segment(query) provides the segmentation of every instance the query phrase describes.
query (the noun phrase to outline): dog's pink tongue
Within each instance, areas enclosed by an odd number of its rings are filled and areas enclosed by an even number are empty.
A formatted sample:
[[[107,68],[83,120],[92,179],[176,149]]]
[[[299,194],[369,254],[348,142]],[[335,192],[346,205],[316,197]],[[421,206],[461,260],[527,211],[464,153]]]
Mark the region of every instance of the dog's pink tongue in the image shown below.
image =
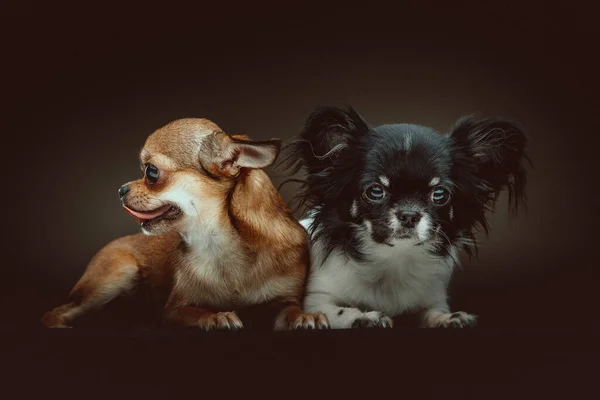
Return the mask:
[[[127,212],[137,219],[142,222],[144,221],[153,219],[160,216],[166,212],[170,207],[169,205],[166,205],[151,211],[135,211],[125,206],[123,206]]]

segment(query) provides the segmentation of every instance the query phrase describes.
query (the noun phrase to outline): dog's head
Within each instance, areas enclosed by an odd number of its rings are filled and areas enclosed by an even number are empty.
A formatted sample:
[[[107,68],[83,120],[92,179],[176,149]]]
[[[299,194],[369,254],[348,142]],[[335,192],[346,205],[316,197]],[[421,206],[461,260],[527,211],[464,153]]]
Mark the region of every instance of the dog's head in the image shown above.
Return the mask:
[[[209,120],[203,119],[181,119],[170,123],[151,134],[146,141],[140,155],[141,166],[144,176],[140,179],[124,184],[119,190],[119,196],[125,209],[141,224],[143,233],[157,235],[174,230],[184,234],[194,227],[211,226],[222,223],[221,219],[226,215],[227,197],[245,169],[260,169],[271,165],[276,159],[280,149],[280,143],[277,139],[261,142],[254,142],[241,135],[230,136]]]
[[[373,245],[402,246],[426,246],[437,254],[448,254],[452,246],[474,248],[473,230],[479,225],[487,230],[485,212],[491,208],[500,191],[507,188],[510,194],[510,203],[515,209],[524,198],[526,171],[522,165],[525,155],[526,138],[520,128],[513,123],[499,119],[477,121],[470,117],[460,119],[446,136],[430,128],[408,124],[393,124],[372,128],[352,109],[323,108],[315,111],[308,118],[299,139],[287,146],[285,162],[297,162],[297,169],[303,168],[306,173],[305,187],[298,197],[302,204],[314,209],[310,234],[323,237],[329,251],[339,246],[355,257],[363,257],[365,251]]]

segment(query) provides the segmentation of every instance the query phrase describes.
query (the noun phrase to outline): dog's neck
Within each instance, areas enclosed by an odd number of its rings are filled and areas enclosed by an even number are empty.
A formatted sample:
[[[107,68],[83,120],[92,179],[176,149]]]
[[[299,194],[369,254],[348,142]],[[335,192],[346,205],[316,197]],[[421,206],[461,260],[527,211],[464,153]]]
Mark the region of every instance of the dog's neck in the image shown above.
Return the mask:
[[[244,241],[249,242],[279,240],[284,237],[289,229],[289,222],[285,216],[289,210],[279,193],[273,185],[268,175],[261,170],[244,170],[231,194],[228,205],[228,213],[231,223]]]
[[[222,201],[209,207],[215,212],[200,216],[180,232],[183,242],[191,249],[217,255],[225,251],[229,252],[234,251],[244,243],[254,243],[259,242],[266,244],[273,240],[285,239],[289,230],[289,222],[282,215],[282,211],[289,211],[267,174],[260,170],[243,170],[241,174],[223,196]]]
[[[215,199],[213,204],[204,204],[202,208],[193,206],[189,216],[189,221],[179,232],[183,242],[188,249],[194,252],[199,252],[209,254],[214,253],[216,257],[223,251],[228,248],[235,249],[231,246],[235,243],[235,233],[231,226],[227,217],[222,211],[223,205],[225,202],[225,193],[222,199]],[[199,214],[195,214],[199,208],[206,210]],[[212,200],[205,199],[205,203]]]
[[[184,232],[180,232],[180,235],[185,246],[191,253],[200,253],[210,258],[217,258],[229,247],[236,249],[232,245],[233,240],[232,235],[228,234],[222,227],[216,227],[200,223],[193,228],[189,229]]]

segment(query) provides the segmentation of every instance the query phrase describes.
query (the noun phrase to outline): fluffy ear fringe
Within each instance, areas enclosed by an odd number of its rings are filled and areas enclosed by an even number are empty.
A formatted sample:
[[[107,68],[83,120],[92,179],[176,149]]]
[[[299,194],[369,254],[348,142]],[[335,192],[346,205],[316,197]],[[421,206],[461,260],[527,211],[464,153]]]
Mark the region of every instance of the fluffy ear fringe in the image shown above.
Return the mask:
[[[483,206],[484,212],[492,210],[501,191],[507,189],[509,210],[512,214],[516,214],[521,206],[526,207],[527,199],[525,189],[527,181],[527,171],[525,167],[526,162],[532,167],[531,161],[526,152],[527,137],[520,126],[515,122],[499,118],[491,118],[476,120],[472,115],[460,118],[452,129],[450,135],[453,140],[453,151],[456,165],[462,173],[458,180],[463,189],[474,195]],[[483,215],[476,221],[487,231],[488,226]]]
[[[369,127],[362,117],[351,107],[343,109],[332,107],[321,107],[316,109],[306,118],[305,123],[298,136],[289,142],[283,147],[277,167],[290,176],[294,175],[301,171],[305,172],[305,178],[301,179],[290,178],[282,182],[279,189],[284,185],[293,182],[299,183],[300,187],[292,202],[295,206],[296,210],[303,207],[312,208],[321,203],[327,192],[332,191],[333,187],[327,187],[327,183],[335,164],[335,160],[343,153],[345,149],[351,146],[357,136],[368,131]]]

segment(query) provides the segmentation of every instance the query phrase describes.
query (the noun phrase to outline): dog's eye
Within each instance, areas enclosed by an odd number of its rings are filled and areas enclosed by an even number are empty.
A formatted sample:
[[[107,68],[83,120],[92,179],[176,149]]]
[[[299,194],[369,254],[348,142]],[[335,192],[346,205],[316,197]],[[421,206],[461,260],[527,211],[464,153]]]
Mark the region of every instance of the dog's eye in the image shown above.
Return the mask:
[[[442,188],[435,188],[431,193],[431,200],[435,205],[442,206],[447,204],[450,200],[451,196],[450,192],[446,189]]]
[[[145,172],[147,183],[151,185],[156,183],[160,176],[158,168],[152,164],[147,164],[145,170]]]
[[[365,195],[369,200],[374,201],[380,201],[384,199],[386,194],[385,190],[384,190],[383,186],[382,186],[378,184],[375,184],[368,187],[365,192]]]

